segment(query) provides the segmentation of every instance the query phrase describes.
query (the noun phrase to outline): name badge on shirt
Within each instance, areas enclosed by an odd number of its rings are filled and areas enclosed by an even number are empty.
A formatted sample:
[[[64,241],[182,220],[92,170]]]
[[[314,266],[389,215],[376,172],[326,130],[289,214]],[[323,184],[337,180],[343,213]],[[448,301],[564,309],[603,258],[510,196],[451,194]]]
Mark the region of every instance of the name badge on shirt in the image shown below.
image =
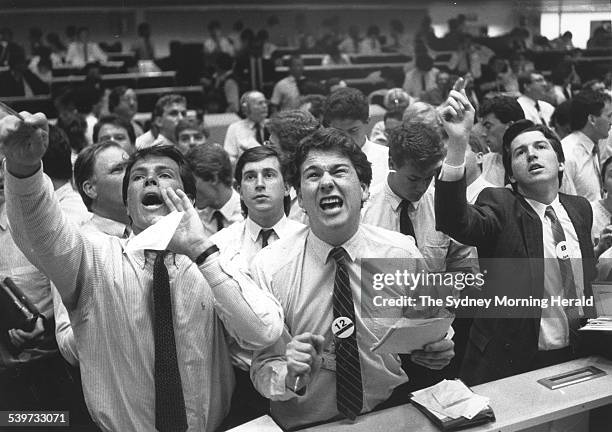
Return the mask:
[[[332,332],[334,336],[342,339],[350,337],[354,333],[355,327],[353,322],[350,318],[346,317],[339,317],[333,320],[332,327]]]
[[[566,241],[560,241],[556,246],[556,254],[558,259],[564,260],[569,259],[570,255],[569,254],[569,250]]]

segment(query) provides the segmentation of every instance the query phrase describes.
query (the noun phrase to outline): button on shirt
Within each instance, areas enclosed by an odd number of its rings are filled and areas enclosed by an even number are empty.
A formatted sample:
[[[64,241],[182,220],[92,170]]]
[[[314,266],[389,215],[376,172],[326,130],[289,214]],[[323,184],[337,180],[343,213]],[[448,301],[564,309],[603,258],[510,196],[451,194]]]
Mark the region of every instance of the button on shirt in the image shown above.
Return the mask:
[[[265,248],[255,257],[251,270],[255,282],[264,289],[270,290],[281,303],[285,312],[285,330],[279,341],[271,347],[255,353],[251,370],[251,376],[257,390],[271,400],[271,414],[286,428],[330,419],[338,414],[336,403],[336,381],[335,372],[324,367],[313,377],[304,396],[298,396],[285,387],[287,368],[285,354],[287,344],[293,336],[308,332],[324,336],[325,340],[323,347],[325,353],[335,357],[331,327],[333,316],[332,302],[336,265],[329,256],[332,246],[317,238],[308,227],[304,227],[300,231]],[[371,352],[370,348],[383,336],[389,326],[389,321],[363,316],[361,306],[362,290],[360,285],[362,258],[370,257],[385,258],[417,258],[421,256],[411,240],[406,236],[376,227],[361,224],[356,234],[342,245],[348,255],[347,269],[355,306],[357,341],[359,347],[364,400],[362,413],[369,411],[389,397],[395,387],[407,381],[398,355],[392,354],[379,354]],[[421,260],[410,260],[407,271],[420,271],[424,269]],[[393,308],[396,318],[391,318],[391,323],[401,316],[401,308]],[[381,269],[371,269],[375,272]]]
[[[234,190],[232,190],[232,194],[229,200],[219,209],[214,209],[211,207],[207,207],[203,209],[197,209],[197,211],[203,224],[206,235],[210,236],[214,234],[218,231],[217,220],[215,216],[215,212],[220,212],[223,217],[223,223],[224,227],[230,226],[236,222],[239,222],[243,220],[242,211],[240,203],[240,195]]]
[[[257,140],[255,136],[256,130],[256,125],[251,119],[243,119],[229,125],[225,135],[224,148],[227,152],[233,165],[235,165],[237,160],[243,152],[250,148],[256,147],[261,145]]]
[[[473,268],[477,271],[476,253],[472,247],[462,245],[443,233],[435,230],[434,188],[432,184],[418,202],[411,203],[408,212],[415,231],[418,248],[423,255],[430,271],[448,271],[469,268]],[[362,213],[362,222],[390,230],[400,232],[400,218],[402,198],[397,195],[392,191],[387,182],[373,189]]]
[[[563,139],[561,142],[566,161],[562,185],[560,190],[565,193],[582,196],[588,200],[593,201],[601,199],[600,162],[597,156],[593,151],[595,143],[581,131],[574,131]]]
[[[557,297],[564,297],[563,288],[556,250],[556,244],[553,237],[552,224],[549,218],[545,217],[545,213],[547,205],[530,199],[524,198],[534,210],[542,222],[543,232],[544,260],[544,291],[546,298]],[[562,306],[552,306],[549,301],[549,308],[542,308],[542,317],[540,323],[540,331],[538,345],[539,350],[552,350],[567,347],[569,343],[569,329],[566,316]],[[557,196],[551,204],[563,229],[567,243],[578,299],[583,295],[583,269],[581,263],[581,254],[577,236],[573,225],[565,209],[561,204]]]
[[[389,171],[389,151],[388,147],[375,143],[366,138],[365,144],[360,148],[366,155],[368,160],[372,165],[372,179],[370,187],[373,187],[386,181],[387,175]]]
[[[16,245],[36,258],[41,268],[55,283],[69,311],[80,359],[85,399],[93,419],[104,431],[154,431],[155,416],[154,359],[152,301],[153,259],[147,259],[143,251],[129,252],[125,250],[128,240],[103,235],[93,241],[67,221],[47,187],[49,180],[40,170],[24,180],[6,174],[7,211]],[[186,256],[169,254],[164,261],[168,269],[171,289],[178,362],[182,381],[189,431],[212,431],[220,425],[229,407],[233,384],[233,374],[226,342],[226,332],[247,348],[256,349],[269,345],[281,332],[282,312],[276,300],[257,291],[256,296],[245,291],[220,266],[218,255],[213,255],[199,268]]]
[[[550,104],[542,100],[538,100],[537,103],[540,109],[539,112],[536,106],[536,101],[524,95],[522,95],[517,98],[517,102],[520,104],[523,109],[524,113],[526,119],[530,120],[536,124],[543,124],[542,119],[546,122],[546,126],[550,126],[551,117],[554,111],[554,107]]]
[[[238,269],[247,273],[254,257],[262,249],[261,232],[263,228],[248,217],[244,220],[236,223],[210,237],[210,240],[218,246],[224,259],[231,261],[238,267]],[[268,243],[271,244],[281,238],[285,238],[300,230],[304,225],[289,219],[283,215],[281,220],[271,227],[274,231],[269,238]],[[231,343],[230,348],[234,365],[246,371],[249,370],[251,363],[251,351],[241,349],[237,343]]]

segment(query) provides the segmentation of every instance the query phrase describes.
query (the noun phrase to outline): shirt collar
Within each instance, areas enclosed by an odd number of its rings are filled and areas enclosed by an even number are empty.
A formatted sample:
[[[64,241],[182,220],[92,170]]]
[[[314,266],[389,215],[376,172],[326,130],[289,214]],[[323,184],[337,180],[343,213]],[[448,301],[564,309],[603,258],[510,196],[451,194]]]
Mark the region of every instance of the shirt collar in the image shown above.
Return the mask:
[[[592,153],[595,146],[595,143],[585,134],[582,131],[578,130],[571,133],[575,136],[577,143],[577,144],[581,145],[590,154]]]
[[[247,216],[245,223],[245,228],[249,236],[253,242],[256,242],[258,237],[261,230],[273,229],[276,235],[279,239],[288,234],[287,217],[283,214],[282,218],[274,225],[269,228],[264,228],[259,225]]]
[[[141,268],[145,268],[147,262],[150,262],[152,264],[156,257],[156,251],[146,250],[138,250],[129,252],[125,249],[129,243],[135,236],[134,232],[131,232],[130,236],[126,239],[119,239],[122,249],[123,253],[128,256],[132,258],[137,264]],[[178,268],[178,263],[177,255],[172,252],[168,252],[164,260],[167,266],[171,263]]]
[[[329,263],[329,254],[334,247],[319,238],[310,230],[308,234],[306,242],[307,246],[314,252],[315,256],[320,257],[323,263]],[[362,248],[361,241],[362,235],[360,225],[357,231],[349,240],[347,240],[344,244],[340,245],[347,253],[349,259],[352,263],[357,259]]]
[[[94,213],[91,219],[91,223],[97,227],[101,231],[106,234],[117,237],[123,237],[126,228],[126,224],[116,221],[112,219],[103,217]]]
[[[236,208],[240,208],[240,195],[236,191],[232,189],[232,193],[229,200],[219,209],[218,209],[227,221],[232,221]],[[214,209],[211,215],[211,219],[214,213]]]
[[[545,216],[546,209],[549,205],[552,206],[556,214],[558,215],[560,210],[562,207],[561,202],[560,204],[558,193],[554,200],[548,205],[532,199],[524,197],[527,202],[537,214],[539,218],[543,221]]]
[[[386,197],[389,201],[391,203],[392,207],[395,212],[399,211],[400,205],[404,199],[399,196],[394,192],[390,188],[388,180],[384,184],[384,190]],[[419,200],[414,202],[410,202],[409,211],[416,211],[423,199],[423,197],[427,191],[423,195]],[[429,191],[431,184],[428,188]]]

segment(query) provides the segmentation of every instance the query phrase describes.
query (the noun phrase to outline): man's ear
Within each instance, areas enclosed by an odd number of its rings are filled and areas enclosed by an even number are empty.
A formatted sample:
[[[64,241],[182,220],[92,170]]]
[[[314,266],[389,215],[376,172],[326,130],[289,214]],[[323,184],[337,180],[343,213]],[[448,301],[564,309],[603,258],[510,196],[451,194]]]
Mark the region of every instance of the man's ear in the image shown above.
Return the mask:
[[[307,213],[305,208],[304,208],[302,195],[301,190],[302,189],[296,189],[296,191],[298,202],[299,207],[306,213]]]
[[[480,152],[476,153],[476,161],[477,165],[479,165],[483,163],[484,154],[483,152]]]
[[[369,198],[370,197],[369,186],[364,183],[365,182],[360,182],[361,190],[362,188],[362,193],[361,200],[362,204],[366,202]]]
[[[83,182],[82,187],[82,188],[84,192],[89,198],[93,200],[97,198],[97,192],[95,186],[89,181],[91,180],[87,180]]]

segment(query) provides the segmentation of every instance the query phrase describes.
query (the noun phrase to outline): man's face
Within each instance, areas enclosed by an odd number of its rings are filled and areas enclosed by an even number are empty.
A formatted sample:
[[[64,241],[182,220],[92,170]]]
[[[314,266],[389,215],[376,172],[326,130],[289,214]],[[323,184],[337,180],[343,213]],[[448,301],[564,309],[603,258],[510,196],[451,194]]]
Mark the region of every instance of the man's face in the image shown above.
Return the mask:
[[[603,139],[607,138],[612,124],[612,103],[606,102],[603,108],[600,116],[593,116],[593,126],[596,133],[598,139]]]
[[[123,149],[130,152],[133,147],[133,143],[131,143],[127,130],[119,126],[112,124],[105,124],[100,127],[98,134],[98,141],[101,142],[107,140],[112,140],[120,144]]]
[[[284,211],[283,200],[289,193],[289,189],[283,179],[280,164],[278,158],[274,157],[269,157],[260,161],[246,163],[242,170],[242,178],[239,190],[241,198],[245,204],[251,217],[270,215],[281,217]]]
[[[134,163],[130,173],[127,194],[127,204],[128,214],[131,218],[133,230],[137,234],[156,222],[162,217],[170,213],[170,211],[164,202],[161,193],[162,189],[170,187],[174,190],[183,188],[178,163],[168,157],[148,156]]]
[[[365,144],[366,138],[367,128],[367,124],[360,120],[350,119],[334,119],[330,121],[329,126],[333,128],[341,130],[347,133],[360,148]]]
[[[89,32],[86,30],[81,30],[78,34],[78,39],[79,41],[84,43],[88,41],[89,39]]]
[[[197,129],[183,129],[178,135],[177,146],[180,151],[185,154],[192,148],[198,145],[202,145],[206,143],[206,137],[202,131]]]
[[[531,75],[531,83],[526,85],[526,94],[530,97],[535,100],[540,100],[546,98],[548,90],[548,85],[546,80],[541,74],[533,73]]]
[[[507,128],[507,125],[503,123],[498,119],[494,113],[488,113],[484,118],[482,123],[483,127],[485,140],[491,152],[501,153],[502,148],[503,136]]]
[[[548,139],[539,131],[531,131],[518,135],[512,142],[510,147],[512,174],[510,178],[511,182],[516,182],[519,188],[526,188],[539,183],[548,182],[558,182],[558,173],[563,170],[563,163],[559,162],[557,155]]]
[[[427,166],[420,166],[412,161],[408,161],[401,167],[395,167],[395,172],[391,172],[391,182],[393,186],[393,190],[402,198],[412,202],[418,201],[423,195],[429,187],[434,176],[443,163],[440,161]]]
[[[254,92],[248,97],[247,106],[247,115],[249,119],[256,123],[262,122],[268,115],[268,104],[265,97],[262,93],[258,92]]]
[[[436,78],[436,83],[439,89],[443,91],[447,91],[450,87],[450,76],[448,73],[444,72],[439,72]]]
[[[119,116],[131,120],[138,111],[138,105],[137,98],[136,94],[133,89],[127,89],[125,93],[120,97],[119,103],[115,109],[115,113]]]
[[[362,203],[368,196],[368,187],[360,182],[356,171],[350,159],[334,151],[311,150],[307,156],[300,168],[300,189],[298,193],[298,200],[299,204],[309,216],[310,225],[314,233],[321,239],[328,242],[334,239],[348,240],[355,233],[358,228]]]
[[[303,61],[302,59],[292,59],[289,68],[289,72],[293,77],[298,78],[302,77],[304,68]]]
[[[164,107],[163,113],[161,117],[156,118],[156,124],[161,134],[169,140],[174,141],[175,129],[178,122],[186,117],[187,113],[186,106],[181,103],[173,103]]]
[[[120,209],[125,209],[121,194],[123,177],[125,172],[125,164],[128,158],[128,153],[121,148],[113,146],[104,149],[99,152],[96,157],[93,169],[93,174],[89,181],[95,197],[92,197],[97,208],[101,207],[115,210]]]

